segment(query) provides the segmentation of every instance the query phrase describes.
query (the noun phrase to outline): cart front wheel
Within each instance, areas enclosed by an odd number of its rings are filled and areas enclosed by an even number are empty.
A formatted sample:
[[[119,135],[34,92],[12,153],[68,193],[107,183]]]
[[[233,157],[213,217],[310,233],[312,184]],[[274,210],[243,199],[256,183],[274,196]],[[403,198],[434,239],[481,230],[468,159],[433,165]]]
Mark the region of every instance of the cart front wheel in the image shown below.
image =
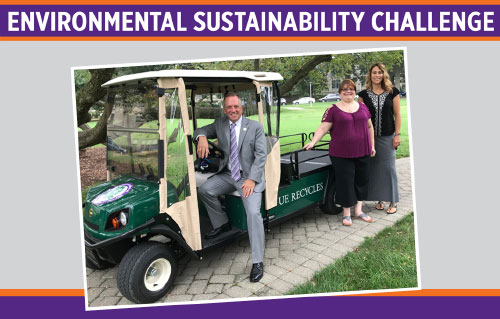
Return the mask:
[[[174,283],[177,272],[177,261],[172,250],[163,243],[153,242],[146,242],[138,245],[129,250],[122,260],[119,267],[117,275],[118,288],[123,295],[128,299],[136,303],[152,303],[164,296]]]

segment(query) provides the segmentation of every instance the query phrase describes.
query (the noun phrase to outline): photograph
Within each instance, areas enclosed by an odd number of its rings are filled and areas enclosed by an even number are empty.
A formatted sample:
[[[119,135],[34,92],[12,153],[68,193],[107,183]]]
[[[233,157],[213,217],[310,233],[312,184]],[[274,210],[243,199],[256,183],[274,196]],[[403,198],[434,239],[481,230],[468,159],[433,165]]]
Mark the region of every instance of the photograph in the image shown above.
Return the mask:
[[[292,318],[326,317],[419,319],[444,314],[453,318],[488,318],[497,311],[500,300],[500,262],[495,205],[500,174],[495,154],[500,108],[495,104],[500,34],[500,0],[454,0],[397,2],[393,0],[341,2],[328,0],[214,1],[55,0],[0,0],[1,174],[2,191],[0,309],[19,318],[49,317],[69,319],[166,317],[171,318],[281,317]]]
[[[108,65],[96,67],[73,67],[74,92],[82,210],[82,244],[84,248],[86,299],[88,309],[103,309],[141,304],[174,304],[376,292],[419,289],[413,192],[405,47],[344,52],[303,53],[285,56],[258,56],[200,61],[165,62],[156,64]]]

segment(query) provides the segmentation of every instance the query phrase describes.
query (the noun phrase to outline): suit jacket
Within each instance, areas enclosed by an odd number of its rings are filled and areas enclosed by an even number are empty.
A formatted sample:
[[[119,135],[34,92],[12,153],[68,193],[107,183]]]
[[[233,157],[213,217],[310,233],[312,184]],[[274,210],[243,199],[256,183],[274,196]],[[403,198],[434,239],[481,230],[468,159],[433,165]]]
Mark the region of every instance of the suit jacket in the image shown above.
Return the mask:
[[[240,165],[245,177],[253,180],[257,183],[253,191],[262,192],[265,188],[265,180],[264,171],[267,155],[267,151],[265,135],[262,125],[258,122],[242,116],[241,128],[238,143]],[[220,164],[218,174],[226,167],[230,156],[230,134],[229,119],[226,116],[216,119],[213,123],[195,130],[193,137],[197,139],[199,135],[204,135],[210,139],[218,138],[218,146],[224,151],[224,159]]]

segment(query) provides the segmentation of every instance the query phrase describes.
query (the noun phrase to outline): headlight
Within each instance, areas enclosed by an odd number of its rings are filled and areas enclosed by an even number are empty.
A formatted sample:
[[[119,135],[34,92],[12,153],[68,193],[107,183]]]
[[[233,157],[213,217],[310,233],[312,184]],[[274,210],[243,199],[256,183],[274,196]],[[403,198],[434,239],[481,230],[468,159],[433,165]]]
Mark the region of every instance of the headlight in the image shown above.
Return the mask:
[[[106,224],[105,230],[110,231],[116,230],[120,229],[124,227],[128,224],[128,220],[129,210],[128,208],[120,210],[114,212],[109,215]]]
[[[123,226],[126,226],[128,221],[127,219],[127,215],[123,212],[121,212],[119,216],[120,220],[120,224]]]

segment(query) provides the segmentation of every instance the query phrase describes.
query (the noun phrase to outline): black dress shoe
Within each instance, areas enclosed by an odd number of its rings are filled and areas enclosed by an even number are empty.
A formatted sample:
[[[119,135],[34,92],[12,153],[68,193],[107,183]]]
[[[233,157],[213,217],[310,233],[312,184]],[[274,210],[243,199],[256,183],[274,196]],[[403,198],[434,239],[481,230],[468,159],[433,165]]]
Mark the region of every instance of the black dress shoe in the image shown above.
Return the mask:
[[[231,230],[231,224],[229,223],[227,223],[223,225],[215,229],[214,229],[205,235],[206,240],[207,239],[211,239],[214,238],[218,236],[224,232]]]
[[[250,277],[250,281],[253,282],[257,282],[261,280],[263,276],[264,272],[263,268],[263,264],[261,261],[260,263],[256,263],[252,265],[252,267]]]

